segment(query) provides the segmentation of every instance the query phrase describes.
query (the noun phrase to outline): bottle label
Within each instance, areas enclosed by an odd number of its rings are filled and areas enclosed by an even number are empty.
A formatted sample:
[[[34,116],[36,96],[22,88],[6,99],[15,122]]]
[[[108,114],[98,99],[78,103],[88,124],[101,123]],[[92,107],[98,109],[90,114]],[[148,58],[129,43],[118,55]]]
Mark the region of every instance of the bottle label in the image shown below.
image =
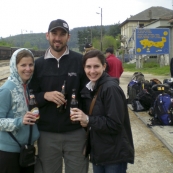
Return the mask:
[[[38,107],[36,107],[31,110],[31,111],[36,117],[36,119],[39,119],[40,118],[39,111]]]

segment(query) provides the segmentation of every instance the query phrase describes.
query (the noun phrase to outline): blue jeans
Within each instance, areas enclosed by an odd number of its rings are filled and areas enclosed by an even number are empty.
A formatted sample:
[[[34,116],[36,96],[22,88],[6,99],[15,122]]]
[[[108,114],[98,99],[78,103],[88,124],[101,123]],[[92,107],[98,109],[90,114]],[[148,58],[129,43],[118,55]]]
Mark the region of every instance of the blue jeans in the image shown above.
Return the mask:
[[[93,173],[126,173],[127,167],[127,163],[126,162],[115,164],[102,166],[98,165],[94,165],[93,163]]]

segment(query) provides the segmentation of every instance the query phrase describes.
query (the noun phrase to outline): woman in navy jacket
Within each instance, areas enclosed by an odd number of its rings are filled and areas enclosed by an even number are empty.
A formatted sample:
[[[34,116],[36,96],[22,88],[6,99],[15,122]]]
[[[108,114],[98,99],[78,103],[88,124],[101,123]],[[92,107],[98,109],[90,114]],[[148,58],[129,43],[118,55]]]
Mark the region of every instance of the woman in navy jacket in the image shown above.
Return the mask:
[[[134,163],[134,148],[128,110],[124,93],[120,87],[116,78],[111,78],[108,74],[104,72],[106,67],[104,54],[97,50],[93,50],[84,55],[83,60],[83,64],[85,72],[90,81],[86,86],[81,92],[81,96],[83,99],[83,111],[77,108],[73,108],[71,111],[71,120],[76,121],[80,121],[81,125],[85,127],[89,128],[90,136],[90,145],[91,149],[90,154],[90,160],[93,164],[93,169],[94,173],[125,173],[127,168],[127,163]],[[91,115],[89,117],[88,115],[90,104],[95,94],[100,86],[102,87],[99,92]]]

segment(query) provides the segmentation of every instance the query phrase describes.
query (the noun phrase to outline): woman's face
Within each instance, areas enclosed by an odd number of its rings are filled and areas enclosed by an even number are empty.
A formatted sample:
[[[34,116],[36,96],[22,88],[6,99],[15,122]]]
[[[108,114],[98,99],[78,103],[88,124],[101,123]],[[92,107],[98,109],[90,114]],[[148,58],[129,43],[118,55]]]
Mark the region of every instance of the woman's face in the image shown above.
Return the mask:
[[[19,62],[17,65],[17,70],[19,75],[24,83],[26,83],[29,78],[30,80],[31,75],[32,76],[34,69],[34,65],[33,58],[31,57],[23,57]]]
[[[86,74],[89,79],[89,80],[94,82],[98,80],[101,76],[106,67],[106,64],[102,65],[101,61],[96,57],[92,57],[94,58],[88,58],[86,61],[84,68]]]

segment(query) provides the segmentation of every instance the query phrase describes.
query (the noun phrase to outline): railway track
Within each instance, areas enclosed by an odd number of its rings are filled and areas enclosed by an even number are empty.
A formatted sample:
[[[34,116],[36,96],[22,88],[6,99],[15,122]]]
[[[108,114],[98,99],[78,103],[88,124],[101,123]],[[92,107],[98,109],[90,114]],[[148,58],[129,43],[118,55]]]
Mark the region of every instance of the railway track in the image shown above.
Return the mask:
[[[1,78],[0,81],[0,86],[2,86],[5,81],[6,81],[8,77],[4,77],[6,78]]]

